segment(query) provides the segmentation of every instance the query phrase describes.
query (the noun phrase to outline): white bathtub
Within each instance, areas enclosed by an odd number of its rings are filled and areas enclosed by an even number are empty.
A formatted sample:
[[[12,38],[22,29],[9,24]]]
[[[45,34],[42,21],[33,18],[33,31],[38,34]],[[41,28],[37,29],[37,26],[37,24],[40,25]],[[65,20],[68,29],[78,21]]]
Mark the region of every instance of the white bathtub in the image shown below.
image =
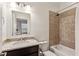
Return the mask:
[[[57,55],[60,56],[75,56],[75,50],[70,48],[60,44],[59,45],[51,46],[50,49],[52,51]]]

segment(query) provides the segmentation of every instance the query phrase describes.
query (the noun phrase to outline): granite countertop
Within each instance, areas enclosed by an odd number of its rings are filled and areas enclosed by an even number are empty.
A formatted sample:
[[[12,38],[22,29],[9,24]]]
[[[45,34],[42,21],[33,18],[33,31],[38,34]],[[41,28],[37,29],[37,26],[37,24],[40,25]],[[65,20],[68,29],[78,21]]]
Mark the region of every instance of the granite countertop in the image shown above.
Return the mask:
[[[46,41],[44,41],[40,42],[34,39],[25,39],[27,40],[23,40],[15,41],[5,42],[2,47],[2,51],[8,51],[16,49],[20,49],[21,48],[33,46],[43,44],[48,42]]]
[[[3,44],[2,51],[8,51],[21,48],[28,47],[36,45],[39,45],[39,42],[36,40],[32,39],[28,39],[26,40],[14,41],[5,43]]]

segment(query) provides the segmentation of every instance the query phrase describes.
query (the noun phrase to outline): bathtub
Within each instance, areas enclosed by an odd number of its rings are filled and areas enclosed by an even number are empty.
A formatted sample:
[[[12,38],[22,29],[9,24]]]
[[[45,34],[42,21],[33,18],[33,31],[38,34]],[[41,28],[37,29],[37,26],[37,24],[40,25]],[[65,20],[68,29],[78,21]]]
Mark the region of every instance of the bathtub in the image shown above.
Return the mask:
[[[75,50],[65,46],[61,44],[53,46],[52,47],[51,45],[50,50],[56,54],[56,55],[61,56],[75,56]]]

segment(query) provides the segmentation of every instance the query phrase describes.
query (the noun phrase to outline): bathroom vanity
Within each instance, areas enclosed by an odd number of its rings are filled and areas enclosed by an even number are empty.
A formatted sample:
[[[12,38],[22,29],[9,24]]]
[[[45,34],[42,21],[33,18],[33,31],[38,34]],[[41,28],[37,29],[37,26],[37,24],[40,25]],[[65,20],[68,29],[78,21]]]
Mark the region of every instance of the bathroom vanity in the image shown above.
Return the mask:
[[[39,50],[40,52],[39,48],[40,50],[39,45],[40,45],[49,43],[46,41],[40,41],[40,42],[33,38],[35,37],[32,35],[19,35],[17,36],[13,36],[6,39],[3,44],[2,49],[2,53],[6,55],[4,56],[39,56]]]
[[[17,37],[18,40],[16,40],[16,37],[13,38],[9,38],[12,39],[11,41],[10,40],[7,40],[8,41],[4,43],[2,49],[3,52],[6,56],[38,56],[39,55],[39,44],[40,44],[38,41],[30,37],[26,37],[26,39],[22,40],[24,37],[23,38],[19,36],[19,37]],[[15,39],[15,40],[12,40]],[[19,38],[21,38],[19,39]],[[20,40],[21,39],[21,40]]]

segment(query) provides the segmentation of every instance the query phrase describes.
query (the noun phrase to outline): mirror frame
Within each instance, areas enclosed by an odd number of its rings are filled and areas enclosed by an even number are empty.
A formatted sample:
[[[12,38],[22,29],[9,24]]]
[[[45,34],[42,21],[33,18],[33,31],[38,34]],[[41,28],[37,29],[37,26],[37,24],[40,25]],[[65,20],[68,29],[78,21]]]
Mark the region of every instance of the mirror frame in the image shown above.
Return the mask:
[[[31,15],[28,13],[17,11],[13,11],[12,9],[12,36],[18,35],[16,33],[17,24],[16,23],[17,16],[16,18],[17,14],[19,15],[20,14],[25,15],[28,23],[27,22],[28,29],[27,30],[27,34],[30,34],[31,29],[30,31],[31,27]],[[21,18],[19,19],[24,19],[22,18]],[[23,35],[23,34],[22,33],[22,35]]]

